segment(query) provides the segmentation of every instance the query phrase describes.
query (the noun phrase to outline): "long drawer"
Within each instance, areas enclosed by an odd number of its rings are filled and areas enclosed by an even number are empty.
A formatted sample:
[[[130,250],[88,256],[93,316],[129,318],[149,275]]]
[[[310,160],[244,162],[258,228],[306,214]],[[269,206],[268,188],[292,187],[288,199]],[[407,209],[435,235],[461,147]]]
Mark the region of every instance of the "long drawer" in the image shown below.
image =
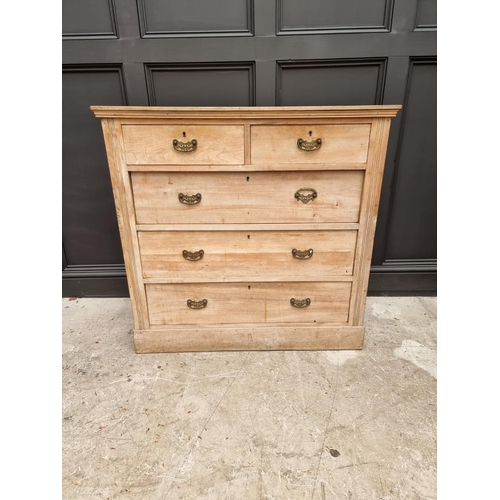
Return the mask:
[[[137,224],[178,223],[198,224],[203,223],[281,223],[358,222],[359,218],[361,194],[364,176],[364,171],[292,171],[288,172],[188,172],[131,172]]]
[[[145,286],[147,298],[150,324],[154,326],[161,325],[264,323],[313,323],[347,324],[351,286],[351,282],[308,282],[260,283],[167,284],[149,284]]]
[[[328,281],[338,276],[352,276],[357,231],[336,230],[332,231],[247,231],[150,231],[138,233],[142,268],[144,278],[157,278],[174,282],[260,281],[265,277],[266,281],[289,281],[312,280]]]

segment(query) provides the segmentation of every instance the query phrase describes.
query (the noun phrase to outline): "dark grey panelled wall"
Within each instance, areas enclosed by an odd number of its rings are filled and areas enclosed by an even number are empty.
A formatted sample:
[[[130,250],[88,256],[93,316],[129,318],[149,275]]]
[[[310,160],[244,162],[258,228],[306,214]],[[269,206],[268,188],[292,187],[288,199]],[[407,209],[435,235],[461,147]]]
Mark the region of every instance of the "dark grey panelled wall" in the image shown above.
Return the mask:
[[[63,180],[63,296],[127,296],[124,267],[101,128],[88,107],[92,105],[232,106],[403,104],[404,109],[392,123],[369,287],[370,293],[427,294],[436,290],[436,0],[189,0],[63,0],[62,17],[63,39]]]

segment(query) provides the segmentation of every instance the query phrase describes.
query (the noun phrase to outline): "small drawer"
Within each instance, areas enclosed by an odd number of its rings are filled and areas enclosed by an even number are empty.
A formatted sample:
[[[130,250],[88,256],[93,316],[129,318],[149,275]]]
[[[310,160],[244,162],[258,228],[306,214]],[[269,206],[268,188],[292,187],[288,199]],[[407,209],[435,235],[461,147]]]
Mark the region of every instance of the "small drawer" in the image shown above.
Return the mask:
[[[163,164],[194,165],[209,164],[220,165],[244,163],[244,126],[175,125],[122,125],[126,159],[127,165],[154,165]]]
[[[315,324],[328,323],[347,325],[351,282],[290,282],[288,283],[225,283],[203,284],[146,284],[146,292],[151,326],[165,325],[269,323],[308,323]]]
[[[266,281],[287,281],[314,280],[329,281],[338,276],[352,276],[357,230],[333,230],[331,231],[236,231],[146,231],[138,233],[143,277],[161,279],[167,282],[209,282]]]
[[[261,165],[270,164],[292,164],[309,163],[334,164],[338,163],[355,164],[363,164],[367,162],[369,140],[371,124],[355,124],[321,125],[307,124],[305,125],[252,125],[251,130],[251,163]]]
[[[287,172],[215,172],[211,173],[157,172],[131,172],[137,224],[183,223],[191,224],[210,223],[281,223],[358,222],[364,171],[314,171],[310,172],[291,171]]]

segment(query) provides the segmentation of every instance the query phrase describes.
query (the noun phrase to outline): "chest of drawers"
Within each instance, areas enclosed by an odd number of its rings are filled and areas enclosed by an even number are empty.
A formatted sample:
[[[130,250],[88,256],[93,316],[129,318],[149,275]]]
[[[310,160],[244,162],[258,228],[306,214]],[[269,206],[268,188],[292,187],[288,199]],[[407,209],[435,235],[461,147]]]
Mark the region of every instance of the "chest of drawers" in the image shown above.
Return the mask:
[[[92,107],[95,116],[101,119],[110,170],[134,320],[134,340],[137,353],[230,350],[273,350],[362,349],[364,337],[363,320],[370,264],[390,123],[401,106],[325,107],[222,108]]]

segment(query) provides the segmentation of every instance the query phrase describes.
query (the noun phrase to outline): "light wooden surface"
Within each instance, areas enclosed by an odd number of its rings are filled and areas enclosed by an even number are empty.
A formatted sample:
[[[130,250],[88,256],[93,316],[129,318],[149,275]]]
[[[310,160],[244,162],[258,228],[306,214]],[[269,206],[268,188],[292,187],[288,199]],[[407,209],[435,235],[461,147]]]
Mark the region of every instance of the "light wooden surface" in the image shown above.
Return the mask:
[[[135,224],[135,214],[130,177],[126,169],[123,147],[122,129],[119,123],[114,120],[102,119],[102,125],[110,173],[119,229],[125,264],[128,286],[135,325],[139,328],[149,328],[149,323],[145,292],[142,276],[138,239]]]
[[[366,170],[366,163],[306,163],[302,162],[290,163],[254,163],[250,164],[250,148],[245,149],[248,154],[245,159],[246,164],[192,164],[188,165],[170,164],[159,164],[155,165],[147,164],[143,165],[139,164],[127,164],[128,171],[147,172],[176,172],[180,171],[187,172],[225,172],[223,171],[236,172],[269,171],[279,171],[283,172],[290,171],[312,171],[335,170]]]
[[[279,223],[358,222],[364,171],[295,172],[257,172],[235,173],[229,172],[197,173],[171,172],[173,173],[131,172],[137,221],[138,224],[187,223],[197,224],[224,223]],[[295,198],[295,192],[303,188],[313,188],[318,192],[317,198],[307,203],[303,203]],[[185,205],[179,202],[178,193],[189,195],[202,194],[201,202],[195,205]]]
[[[146,291],[151,325],[203,324],[276,323],[284,322],[309,323],[324,323],[347,324],[351,283],[347,282],[298,282],[276,283],[253,283],[207,283],[185,284],[146,284]],[[207,306],[202,309],[192,309],[187,306],[187,300],[197,301],[208,300]],[[312,301],[308,307],[301,308],[293,307],[289,301],[293,298],[300,301],[308,298]]]
[[[226,120],[243,119],[256,120],[254,119],[283,120],[295,119],[308,120],[322,118],[331,120],[342,118],[355,118],[359,120],[365,120],[369,118],[395,117],[402,105],[367,105],[365,106],[317,106],[243,107],[160,107],[138,106],[90,106],[97,118],[140,119],[160,119],[165,118],[181,120],[191,119],[198,120],[212,119],[216,118]]]
[[[144,278],[162,278],[167,282],[197,282],[260,281],[263,277],[271,281],[283,281],[312,280],[329,281],[340,275],[352,275],[357,231],[222,231],[216,232],[199,230],[201,231],[171,231],[139,232],[140,251]],[[292,255],[292,249],[303,250],[313,249],[312,257],[305,260],[299,260]],[[183,255],[184,250],[191,252],[204,251],[202,259],[195,261],[186,260]]]
[[[307,226],[299,226],[293,223],[260,223],[252,224],[239,223],[234,224],[230,223],[212,224],[179,224],[173,223],[171,224],[139,224],[135,226],[138,231],[296,231],[298,230],[305,231],[357,230],[359,229],[359,223],[308,223]]]
[[[258,164],[270,164],[274,165],[296,163],[313,165],[317,163],[325,164],[344,163],[366,163],[370,131],[371,126],[367,124],[343,125],[327,125],[306,124],[302,125],[252,125],[251,130],[251,162]],[[298,148],[297,142],[299,138],[309,141],[320,138],[322,142],[320,148],[314,151],[304,151]]]
[[[352,317],[352,324],[363,324],[370,268],[376,224],[386,155],[386,147],[389,137],[390,119],[377,120],[373,125],[369,161],[370,165],[366,173],[365,186],[362,202],[362,211],[360,219],[360,226],[356,256],[356,262],[357,268],[355,272],[357,278],[354,283],[351,303]]]
[[[126,159],[128,164],[174,164],[178,165],[189,164],[239,164],[244,163],[244,126],[167,125],[142,125],[138,126],[132,125],[123,125],[123,131]],[[172,144],[174,139],[185,142],[196,140],[198,145],[194,151],[186,152],[177,151]]]
[[[362,349],[365,328],[361,326],[311,325],[281,325],[261,326],[240,324],[236,326],[215,325],[190,327],[187,329],[174,326],[167,329],[143,330],[134,330],[134,337],[136,353],[209,351],[271,350],[335,350],[346,349],[353,350]]]
[[[364,336],[363,317],[390,122],[401,106],[234,108],[91,107],[102,120],[134,316],[136,352],[159,352],[258,349],[361,349]],[[197,150],[184,154],[173,149],[173,138],[183,142],[198,140]],[[299,138],[310,141],[321,137],[322,145],[317,151],[302,151],[296,146]],[[317,190],[317,197],[305,204],[295,198],[295,192],[305,188]],[[305,261],[292,258],[292,248],[304,251],[313,248],[313,256]],[[189,205],[179,202],[179,193],[189,196],[202,194],[199,204]],[[190,252],[204,251],[202,260],[188,261],[182,257],[183,250]],[[190,309],[186,300],[208,300],[205,309]],[[312,300],[308,307],[296,308],[289,303],[291,298]]]

